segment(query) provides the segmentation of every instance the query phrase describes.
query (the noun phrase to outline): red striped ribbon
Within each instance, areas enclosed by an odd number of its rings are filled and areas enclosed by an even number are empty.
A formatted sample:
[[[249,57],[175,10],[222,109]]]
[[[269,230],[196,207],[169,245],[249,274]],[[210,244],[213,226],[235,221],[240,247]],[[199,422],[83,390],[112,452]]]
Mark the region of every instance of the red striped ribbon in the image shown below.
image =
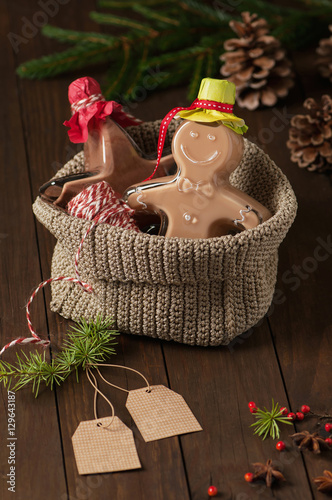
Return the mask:
[[[150,176],[144,180],[144,182],[152,179],[156,172],[160,162],[165,141],[167,130],[170,122],[179,111],[186,110],[192,110],[197,108],[208,109],[213,109],[225,113],[233,113],[233,105],[229,104],[221,103],[216,101],[196,99],[189,107],[177,107],[172,109],[164,118],[161,123],[159,134],[158,143],[158,147],[157,151],[158,153],[157,162],[154,170]]]

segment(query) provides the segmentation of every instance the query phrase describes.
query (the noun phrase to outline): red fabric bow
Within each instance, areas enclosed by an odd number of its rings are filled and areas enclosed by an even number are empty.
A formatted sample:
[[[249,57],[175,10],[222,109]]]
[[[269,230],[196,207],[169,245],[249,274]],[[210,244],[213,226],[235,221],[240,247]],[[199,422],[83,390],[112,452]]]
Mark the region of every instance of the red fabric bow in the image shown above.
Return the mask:
[[[123,111],[121,105],[115,101],[106,101],[102,95],[100,87],[97,81],[90,77],[84,77],[76,80],[70,84],[68,91],[68,96],[73,114],[70,120],[64,122],[64,125],[71,128],[68,132],[69,139],[74,143],[83,143],[87,141],[89,129],[97,128],[101,121],[105,121],[106,117],[112,115],[112,119],[123,127],[142,124],[142,121],[137,119]]]

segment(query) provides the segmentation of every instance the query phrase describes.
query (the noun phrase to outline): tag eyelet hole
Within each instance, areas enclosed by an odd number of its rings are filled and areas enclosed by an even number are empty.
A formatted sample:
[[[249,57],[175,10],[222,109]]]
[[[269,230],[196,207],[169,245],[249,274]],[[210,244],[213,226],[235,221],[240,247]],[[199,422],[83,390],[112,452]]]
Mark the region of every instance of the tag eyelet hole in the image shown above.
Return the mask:
[[[96,427],[101,427],[103,424],[100,422],[99,421],[96,425],[98,426]]]
[[[151,389],[146,389],[145,393],[146,392],[147,393],[151,393]]]

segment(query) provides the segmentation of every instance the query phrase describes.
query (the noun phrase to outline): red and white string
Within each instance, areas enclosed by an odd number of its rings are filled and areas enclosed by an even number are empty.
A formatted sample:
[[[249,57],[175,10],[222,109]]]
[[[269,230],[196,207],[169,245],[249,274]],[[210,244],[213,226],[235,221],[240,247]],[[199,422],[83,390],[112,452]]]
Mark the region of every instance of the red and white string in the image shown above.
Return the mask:
[[[139,232],[135,222],[132,218],[134,214],[134,210],[129,207],[125,202],[117,197],[114,191],[107,182],[101,181],[100,183],[92,185],[80,193],[68,203],[67,209],[70,214],[76,217],[93,221],[84,235],[79,245],[75,259],[75,271],[77,279],[80,280],[78,267],[78,263],[83,244],[91,230],[99,223],[107,223],[117,227],[121,227],[125,229],[130,229]]]
[[[61,276],[62,277],[51,278],[40,283],[34,291],[31,296],[26,306],[26,316],[29,330],[30,330],[32,337],[21,337],[10,342],[3,347],[0,352],[0,357],[4,351],[11,347],[15,345],[32,343],[41,345],[46,348],[51,342],[48,340],[42,340],[39,336],[35,330],[32,325],[30,310],[31,304],[38,292],[47,285],[52,282],[61,281],[67,281],[80,284],[84,289],[90,293],[92,292],[92,287],[87,283],[82,282],[79,280],[74,278]]]
[[[98,101],[105,101],[105,99],[101,93],[97,94],[93,94],[86,98],[84,98],[75,102],[71,104],[71,108],[72,114],[73,114],[83,108],[85,108]]]
[[[102,94],[98,93],[99,94],[92,94],[87,97],[74,102],[71,105],[71,110],[72,114],[73,114],[92,105],[93,103],[98,102],[106,102],[106,100]],[[128,118],[128,124],[125,126],[132,125],[140,125],[144,122],[142,120],[127,112],[122,109],[120,113],[123,119]]]

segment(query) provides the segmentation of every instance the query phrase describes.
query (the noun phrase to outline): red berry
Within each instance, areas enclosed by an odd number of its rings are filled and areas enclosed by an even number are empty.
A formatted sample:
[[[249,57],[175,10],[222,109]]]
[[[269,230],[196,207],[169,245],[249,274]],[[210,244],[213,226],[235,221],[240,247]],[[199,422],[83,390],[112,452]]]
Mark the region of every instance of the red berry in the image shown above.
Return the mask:
[[[302,421],[304,418],[304,414],[301,412],[297,412],[296,414],[296,418],[298,421]]]
[[[256,403],[252,401],[248,403],[248,405],[249,409],[256,408],[257,408]]]
[[[213,497],[217,495],[218,491],[216,487],[214,486],[210,486],[208,489],[208,495],[211,497]]]
[[[257,408],[253,407],[251,409],[250,407],[250,412],[253,413],[257,413]]]
[[[302,405],[301,408],[301,412],[304,414],[306,414],[310,412],[310,407],[307,405]]]
[[[282,413],[282,415],[287,415],[288,413],[288,409],[285,407],[281,407],[280,410]]]
[[[287,416],[290,420],[294,420],[292,421],[296,420],[296,416],[295,413],[291,412],[290,413],[289,412]]]
[[[325,441],[329,446],[332,446],[332,439],[330,438],[326,438]]]
[[[283,441],[279,441],[278,443],[277,441],[276,448],[278,451],[282,451],[285,450],[286,446],[284,442]]]
[[[250,482],[252,482],[254,477],[254,474],[250,472],[249,472],[245,474],[244,477],[245,481]]]
[[[325,427],[326,432],[331,432],[332,430],[332,423],[327,423],[326,422]]]

